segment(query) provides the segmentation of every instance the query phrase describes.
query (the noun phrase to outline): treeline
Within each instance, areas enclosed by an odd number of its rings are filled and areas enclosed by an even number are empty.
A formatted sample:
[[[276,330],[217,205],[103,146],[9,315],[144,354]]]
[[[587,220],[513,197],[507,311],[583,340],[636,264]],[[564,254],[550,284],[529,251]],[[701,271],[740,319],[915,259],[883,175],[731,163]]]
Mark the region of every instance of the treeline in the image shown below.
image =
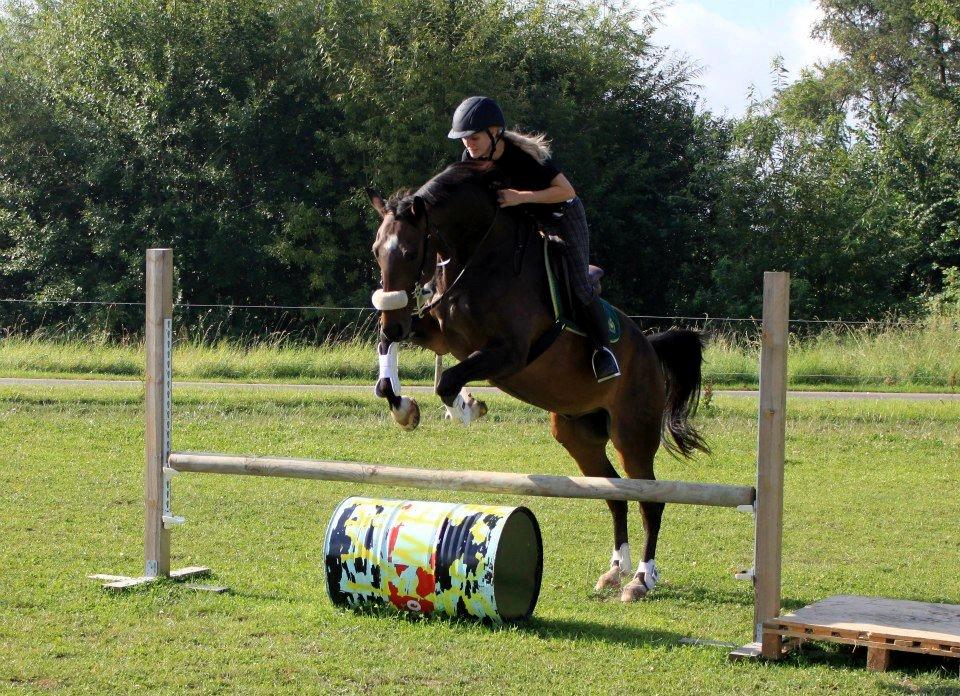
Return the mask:
[[[620,3],[474,0],[5,0],[0,18],[0,298],[140,301],[144,248],[174,247],[179,302],[300,305],[366,305],[378,276],[369,248],[378,222],[362,191],[370,183],[385,192],[418,184],[459,156],[459,147],[445,138],[452,110],[463,97],[481,92],[499,98],[512,126],[549,133],[560,163],[588,208],[595,258],[610,274],[604,293],[628,311],[649,314],[757,315],[762,270],[791,270],[795,315],[860,317],[916,312],[957,292],[960,243],[958,227],[960,19],[953,0],[821,0],[827,16],[820,30],[842,49],[844,58],[782,86],[740,120],[724,120],[697,109],[692,70],[655,45],[655,21],[635,16]],[[135,309],[44,308],[45,318],[67,319],[72,312],[115,329],[134,329],[142,316]],[[2,324],[27,311],[21,306],[0,305]]]

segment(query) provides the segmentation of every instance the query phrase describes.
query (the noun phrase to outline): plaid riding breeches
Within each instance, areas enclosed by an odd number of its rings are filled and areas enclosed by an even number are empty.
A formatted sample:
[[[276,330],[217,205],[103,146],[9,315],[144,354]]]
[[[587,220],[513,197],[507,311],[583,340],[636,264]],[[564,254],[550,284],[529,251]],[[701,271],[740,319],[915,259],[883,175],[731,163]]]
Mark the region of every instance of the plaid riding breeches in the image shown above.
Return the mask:
[[[588,278],[589,250],[589,231],[584,207],[579,197],[575,197],[566,207],[565,213],[558,223],[557,228],[560,236],[566,244],[564,250],[569,269],[571,288],[579,301],[585,305],[590,303],[595,297],[594,289]]]

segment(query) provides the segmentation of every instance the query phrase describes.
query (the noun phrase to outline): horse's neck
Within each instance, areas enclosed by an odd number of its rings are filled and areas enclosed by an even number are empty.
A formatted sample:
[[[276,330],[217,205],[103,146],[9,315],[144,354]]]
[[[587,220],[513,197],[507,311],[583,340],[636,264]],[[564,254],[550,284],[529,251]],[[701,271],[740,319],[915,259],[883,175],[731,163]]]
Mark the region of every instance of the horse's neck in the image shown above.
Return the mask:
[[[471,273],[481,272],[484,267],[492,263],[509,263],[513,248],[513,244],[507,244],[506,240],[513,239],[517,231],[517,223],[509,216],[495,209],[490,220],[485,220],[479,225],[453,221],[447,225],[447,229],[468,230],[457,235],[450,243],[455,247],[453,256],[443,259],[444,264],[437,274],[438,288],[441,292],[451,285],[469,264]]]

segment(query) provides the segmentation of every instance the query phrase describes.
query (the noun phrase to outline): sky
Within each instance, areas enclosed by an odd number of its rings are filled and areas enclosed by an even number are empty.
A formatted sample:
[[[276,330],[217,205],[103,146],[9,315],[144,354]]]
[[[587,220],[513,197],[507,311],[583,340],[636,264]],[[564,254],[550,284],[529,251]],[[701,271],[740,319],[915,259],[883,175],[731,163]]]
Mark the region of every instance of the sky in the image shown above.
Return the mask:
[[[838,56],[834,46],[812,38],[810,32],[820,13],[816,0],[626,0],[643,14],[652,5],[669,5],[662,11],[662,20],[654,37],[654,43],[669,48],[673,56],[690,58],[701,70],[695,81],[703,106],[719,114],[741,116],[747,107],[747,93],[751,84],[760,99],[771,94],[771,62],[778,54],[782,56],[790,76],[795,78],[803,67]]]
[[[662,21],[654,37],[654,43],[669,48],[674,56],[686,56],[702,69],[695,82],[701,86],[698,92],[706,109],[730,116],[741,116],[747,107],[747,93],[751,83],[759,97],[771,95],[771,62],[778,54],[782,56],[791,78],[795,78],[803,67],[837,56],[835,46],[810,37],[811,28],[821,15],[815,0],[676,0],[662,12]],[[631,0],[641,12],[649,8],[654,0]]]

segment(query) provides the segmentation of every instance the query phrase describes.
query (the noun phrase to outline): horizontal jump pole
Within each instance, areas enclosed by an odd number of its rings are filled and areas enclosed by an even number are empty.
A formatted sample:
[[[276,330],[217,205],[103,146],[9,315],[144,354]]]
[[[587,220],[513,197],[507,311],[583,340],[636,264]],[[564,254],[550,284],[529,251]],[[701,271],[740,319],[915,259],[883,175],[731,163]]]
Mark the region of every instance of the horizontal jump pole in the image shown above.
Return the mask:
[[[495,472],[418,469],[362,463],[267,457],[251,457],[209,453],[174,452],[169,455],[169,466],[179,472],[210,473],[338,481],[429,489],[553,497],[673,503],[728,507],[753,504],[756,499],[754,487],[657,480],[565,476]]]

